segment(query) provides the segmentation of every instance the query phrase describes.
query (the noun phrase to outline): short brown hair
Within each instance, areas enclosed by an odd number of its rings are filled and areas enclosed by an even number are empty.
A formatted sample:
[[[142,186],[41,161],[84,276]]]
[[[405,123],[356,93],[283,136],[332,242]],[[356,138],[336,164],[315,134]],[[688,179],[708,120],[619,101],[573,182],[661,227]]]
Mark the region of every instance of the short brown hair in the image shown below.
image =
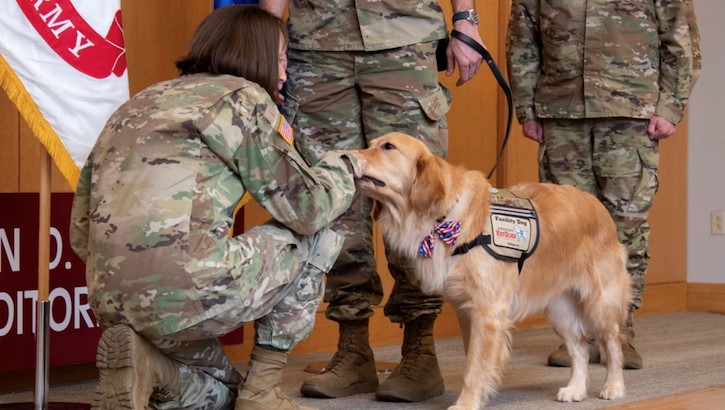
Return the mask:
[[[193,36],[186,54],[175,63],[182,75],[201,73],[220,74],[227,74],[244,78],[258,84],[268,92],[273,98],[278,92],[279,72],[278,74],[280,36],[287,42],[287,32],[284,23],[278,18],[258,7],[246,5],[230,5],[215,10],[200,23]]]

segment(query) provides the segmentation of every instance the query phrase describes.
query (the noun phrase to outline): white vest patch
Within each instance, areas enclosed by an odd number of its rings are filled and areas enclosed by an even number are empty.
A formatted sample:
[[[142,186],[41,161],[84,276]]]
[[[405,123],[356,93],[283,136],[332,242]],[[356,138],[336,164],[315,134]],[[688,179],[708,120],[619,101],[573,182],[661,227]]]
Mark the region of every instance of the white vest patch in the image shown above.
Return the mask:
[[[490,254],[498,259],[510,261],[518,261],[521,267],[524,260],[534,252],[539,240],[539,227],[537,215],[533,205],[530,200],[511,191],[491,188],[490,210],[491,234],[491,244],[483,246]]]

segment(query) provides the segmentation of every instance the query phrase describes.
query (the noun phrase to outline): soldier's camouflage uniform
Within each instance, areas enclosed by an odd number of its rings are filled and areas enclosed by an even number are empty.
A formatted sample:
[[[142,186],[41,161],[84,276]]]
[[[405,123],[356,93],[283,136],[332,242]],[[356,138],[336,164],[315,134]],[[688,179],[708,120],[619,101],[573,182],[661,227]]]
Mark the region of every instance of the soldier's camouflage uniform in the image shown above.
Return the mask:
[[[119,108],[110,118],[84,166],[73,203],[71,234],[72,248],[87,264],[86,276],[90,306],[104,328],[123,323],[143,335],[166,354],[181,362],[182,392],[174,401],[156,405],[162,408],[227,408],[234,401],[240,377],[227,360],[217,337],[255,320],[256,343],[288,351],[310,333],[322,294],[323,274],[331,268],[344,239],[325,226],[349,207],[355,190],[353,173],[360,170],[357,159],[341,152],[329,152],[310,168],[293,146],[288,125],[267,93],[257,85],[239,77],[195,74],[152,85]],[[246,192],[274,216],[272,221],[230,238],[234,209]]]
[[[435,52],[438,41],[447,35],[443,12],[436,1],[311,0],[303,2],[289,1],[289,34],[287,94],[283,112],[299,133],[296,142],[304,157],[313,163],[330,149],[364,149],[371,140],[391,131],[400,131],[422,139],[437,155],[446,156],[448,142],[448,134],[445,116],[450,107],[450,94],[438,81]],[[381,303],[383,292],[373,253],[370,199],[356,197],[350,210],[333,225],[333,229],[346,235],[344,247],[333,269],[328,273],[325,300],[331,302],[325,315],[335,321],[363,319],[372,316],[371,306]],[[385,314],[394,322],[408,322],[422,315],[440,313],[442,301],[441,297],[424,295],[413,278],[411,264],[388,252],[389,268],[396,282],[385,308]]]
[[[608,209],[617,225],[620,239],[629,249],[628,269],[633,279],[633,308],[640,308],[648,257],[648,239],[650,230],[648,214],[658,187],[659,143],[647,136],[648,121],[654,114],[676,124],[682,120],[691,87],[701,67],[698,35],[691,1],[678,0],[513,0],[507,39],[507,60],[518,120],[522,123],[535,119],[543,120],[544,134],[539,157],[540,177],[542,181],[573,185],[598,196]]]

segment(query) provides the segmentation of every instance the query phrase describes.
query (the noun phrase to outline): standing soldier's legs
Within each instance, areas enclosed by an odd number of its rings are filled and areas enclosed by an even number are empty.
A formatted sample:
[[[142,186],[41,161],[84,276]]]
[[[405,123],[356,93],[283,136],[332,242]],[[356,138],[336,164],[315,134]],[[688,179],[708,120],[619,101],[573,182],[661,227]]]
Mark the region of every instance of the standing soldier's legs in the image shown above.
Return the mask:
[[[648,220],[649,212],[659,185],[658,175],[659,155],[658,142],[649,138],[647,134],[648,120],[619,118],[599,120],[593,129],[595,143],[593,158],[595,172],[600,180],[599,197],[610,212],[616,224],[620,241],[625,245],[628,251],[627,267],[632,279],[632,296],[626,328],[627,342],[623,344],[624,366],[628,369],[640,369],[642,365],[642,358],[634,348],[633,314],[635,309],[640,309],[642,301],[641,297],[645,286],[645,277],[649,256],[648,242],[650,231]]]
[[[642,368],[642,358],[634,348],[633,312],[640,307],[645,283],[645,274],[649,257],[648,246],[649,231],[648,214],[658,187],[657,171],[659,160],[658,142],[650,139],[646,133],[647,120],[618,118],[612,119],[568,120],[544,120],[544,142],[540,159],[540,175],[543,181],[573,185],[596,195],[608,209],[617,227],[619,239],[628,249],[627,267],[632,279],[632,301],[629,307],[629,314],[625,329],[627,340],[623,345],[624,367],[630,369]],[[552,365],[552,358],[561,365],[571,362],[565,350],[561,349],[551,355],[549,360]]]
[[[363,125],[368,142],[389,132],[402,132],[420,139],[437,155],[446,157],[448,142],[448,133],[445,116],[451,106],[449,92],[439,84],[435,58],[436,41],[373,53],[359,55],[356,61],[356,72],[360,74],[358,83],[361,88]],[[380,400],[414,402],[426,400],[443,394],[444,387],[436,356],[433,334],[433,326],[436,316],[440,313],[443,301],[439,295],[427,295],[421,292],[412,261],[391,253],[386,245],[386,253],[389,271],[396,282],[383,312],[393,323],[404,323],[404,337],[401,349],[402,360],[378,389],[375,397]]]
[[[306,378],[300,391],[306,396],[321,397],[341,397],[359,393],[372,392],[377,389],[378,381],[373,352],[369,345],[368,322],[373,313],[372,306],[380,303],[383,295],[382,283],[376,269],[372,240],[371,201],[357,193],[352,204],[346,213],[331,224],[331,229],[345,236],[344,246],[332,270],[328,273],[324,300],[329,303],[326,313],[327,318],[339,323],[338,349],[323,373]],[[309,162],[315,163],[324,152],[337,149],[360,149],[365,147],[355,66],[355,52],[309,52],[289,50],[287,94],[283,113],[296,131],[295,139],[297,148]]]
[[[574,186],[583,191],[596,195],[598,194],[598,184],[592,166],[592,147],[593,139],[589,122],[584,119],[545,119],[543,122],[544,138],[539,150],[539,179],[543,182]],[[563,343],[547,357],[548,366],[561,367],[571,367],[571,357],[566,347]],[[590,340],[590,348],[589,363],[600,363],[601,357],[597,344]]]
[[[590,126],[587,120],[576,120],[544,119],[543,124],[543,141],[539,149],[539,177],[541,182],[575,186],[579,189],[594,195],[598,194],[598,187],[592,164],[592,138]]]

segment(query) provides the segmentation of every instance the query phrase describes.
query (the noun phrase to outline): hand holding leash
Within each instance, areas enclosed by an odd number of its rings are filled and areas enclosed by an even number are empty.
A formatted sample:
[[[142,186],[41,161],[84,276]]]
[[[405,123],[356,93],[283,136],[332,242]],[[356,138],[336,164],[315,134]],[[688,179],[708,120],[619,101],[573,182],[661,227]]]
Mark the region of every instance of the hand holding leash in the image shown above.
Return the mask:
[[[513,110],[512,94],[510,88],[494,61],[490,54],[483,45],[467,35],[455,29],[451,31],[451,36],[461,41],[469,46],[479,54],[488,65],[506,96],[508,104],[508,117],[507,126],[503,142],[495,163],[487,175],[487,178],[490,178],[502,157],[504,150],[507,144],[512,124]],[[449,65],[448,70],[452,70]]]
[[[446,76],[451,76],[454,72],[455,66],[458,65],[459,73],[459,78],[455,84],[457,87],[462,85],[469,80],[473,78],[478,71],[483,61],[483,56],[469,45],[464,44],[458,41],[451,41],[449,46],[446,50],[446,57],[447,61],[446,70]],[[482,43],[477,27],[467,23],[460,23],[461,32],[467,32],[465,35],[478,44]],[[457,29],[453,31],[459,32]]]

